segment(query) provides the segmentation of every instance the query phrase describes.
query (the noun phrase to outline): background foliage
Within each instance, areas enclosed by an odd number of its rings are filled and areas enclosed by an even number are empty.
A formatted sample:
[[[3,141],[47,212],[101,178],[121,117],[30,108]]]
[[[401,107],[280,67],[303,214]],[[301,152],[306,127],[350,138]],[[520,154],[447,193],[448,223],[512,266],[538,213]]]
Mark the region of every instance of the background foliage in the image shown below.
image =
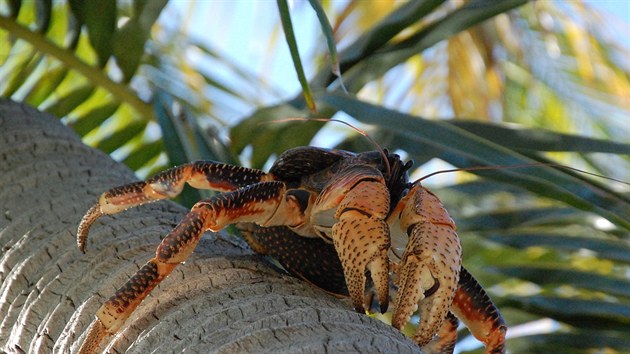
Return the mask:
[[[213,159],[262,168],[287,148],[314,143],[356,150],[373,150],[369,142],[344,126],[311,122],[264,123],[287,117],[335,117],[358,124],[382,145],[416,161],[416,178],[436,168],[490,165],[511,165],[541,161],[554,161],[628,181],[630,166],[630,69],[627,64],[628,52],[611,37],[609,22],[582,2],[469,1],[377,2],[296,2],[293,7],[256,5],[238,9],[200,3],[153,1],[0,1],[0,95],[28,103],[58,116],[89,144],[106,151],[142,176],[195,159]],[[630,352],[630,204],[629,185],[566,170],[542,166],[533,168],[507,169],[434,177],[428,180],[457,222],[464,247],[464,263],[488,290],[510,324],[510,352]],[[221,38],[200,38],[190,26],[196,14],[213,26],[222,26],[226,38],[241,38],[237,45],[264,49],[244,63],[219,50]],[[189,206],[203,196],[189,189],[179,201]],[[476,348],[462,328],[460,351]],[[250,32],[231,13],[250,17]],[[269,76],[291,74],[279,85]],[[298,66],[288,68],[285,59],[290,55]],[[257,28],[259,23],[271,23],[269,31]]]

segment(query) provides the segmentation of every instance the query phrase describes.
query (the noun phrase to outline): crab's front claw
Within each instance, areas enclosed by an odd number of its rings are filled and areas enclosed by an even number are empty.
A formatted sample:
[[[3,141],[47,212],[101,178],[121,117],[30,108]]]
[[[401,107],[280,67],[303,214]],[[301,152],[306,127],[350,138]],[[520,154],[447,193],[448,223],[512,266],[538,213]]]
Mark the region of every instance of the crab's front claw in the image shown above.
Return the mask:
[[[364,166],[353,166],[337,176],[336,180],[329,184],[319,196],[313,211],[315,224],[320,224],[320,217],[327,214],[325,210],[335,210],[334,218],[336,221],[332,228],[331,237],[335,248],[343,267],[347,287],[355,309],[359,312],[365,312],[366,271],[370,272],[380,305],[381,312],[386,312],[389,304],[389,265],[388,250],[390,246],[390,234],[389,227],[386,221],[390,206],[390,196],[383,177],[377,170]]]
[[[408,231],[409,240],[398,267],[398,291],[392,323],[394,327],[401,329],[409,320],[414,311],[419,307],[420,323],[413,340],[423,347],[431,340],[440,327],[447,315],[457,290],[461,263],[461,246],[452,220],[434,194],[417,185],[402,201],[402,211],[400,215],[401,226]]]
[[[389,228],[383,220],[368,218],[362,215],[347,215],[333,227],[334,244],[342,264],[349,293],[354,307],[357,312],[365,313],[366,270],[369,270],[376,289],[381,312],[386,312],[389,302],[389,262],[387,254],[389,247]]]

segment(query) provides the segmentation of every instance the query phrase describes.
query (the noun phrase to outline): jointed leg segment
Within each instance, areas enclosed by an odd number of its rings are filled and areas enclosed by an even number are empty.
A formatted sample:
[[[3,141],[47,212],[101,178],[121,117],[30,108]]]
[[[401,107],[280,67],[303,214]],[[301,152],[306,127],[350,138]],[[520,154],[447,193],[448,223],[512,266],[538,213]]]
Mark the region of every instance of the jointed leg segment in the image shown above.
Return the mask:
[[[163,199],[177,196],[182,190],[186,182],[193,187],[201,189],[209,189],[223,192],[228,191],[233,191],[246,186],[265,181],[272,181],[273,177],[259,170],[207,161],[198,161],[173,168],[160,173],[145,181],[141,181],[114,188],[102,194],[99,199],[97,204],[90,209],[83,218],[78,228],[77,241],[79,247],[84,253],[90,226],[94,221],[103,215],[111,215],[136,206]]]
[[[457,331],[459,320],[454,316],[452,312],[449,312],[443,322],[435,337],[426,345],[422,348],[424,353],[428,354],[449,353],[453,353],[457,339]]]
[[[475,338],[484,343],[485,347],[485,353],[494,354],[505,353],[505,338],[507,327],[499,312],[485,291],[472,275],[464,268],[462,267],[460,275],[459,286],[455,296],[451,310],[459,319],[463,321]]]

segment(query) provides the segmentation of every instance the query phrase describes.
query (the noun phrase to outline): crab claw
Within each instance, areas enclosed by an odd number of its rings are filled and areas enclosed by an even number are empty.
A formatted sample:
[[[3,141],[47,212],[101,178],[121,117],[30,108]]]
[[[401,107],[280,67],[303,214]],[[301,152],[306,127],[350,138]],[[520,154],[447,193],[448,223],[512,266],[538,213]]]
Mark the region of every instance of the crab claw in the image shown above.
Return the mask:
[[[327,217],[334,211],[332,226],[328,229],[335,248],[343,267],[344,275],[350,296],[356,311],[365,313],[366,270],[370,272],[376,291],[380,306],[381,312],[386,312],[389,302],[389,260],[387,252],[390,246],[390,234],[389,227],[385,220],[389,212],[390,204],[390,196],[383,177],[379,171],[368,166],[358,165],[349,168],[339,173],[336,177],[320,194],[313,208],[312,217],[314,226],[323,230],[332,223]]]
[[[381,312],[386,312],[389,302],[388,296],[389,286],[389,263],[387,254],[389,247],[389,229],[385,221],[372,218],[367,218],[361,215],[350,215],[333,226],[334,244],[342,264],[349,293],[356,311],[365,313],[365,306],[366,270],[369,270],[376,289]]]
[[[394,327],[401,329],[409,320],[414,311],[419,307],[420,323],[413,340],[423,347],[431,340],[440,327],[450,308],[457,289],[461,264],[461,246],[452,220],[435,195],[420,186],[416,186],[402,201],[403,209],[400,215],[401,226],[408,231],[409,241],[398,266],[398,291],[392,323]]]

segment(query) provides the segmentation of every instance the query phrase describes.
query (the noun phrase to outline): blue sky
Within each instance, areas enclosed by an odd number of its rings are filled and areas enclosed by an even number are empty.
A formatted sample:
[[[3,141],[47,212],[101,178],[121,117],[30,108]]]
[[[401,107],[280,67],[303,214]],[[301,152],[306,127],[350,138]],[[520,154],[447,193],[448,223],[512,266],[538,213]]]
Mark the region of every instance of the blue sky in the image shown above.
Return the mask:
[[[627,24],[630,24],[630,1],[626,0],[587,0],[585,2],[592,6],[600,9],[607,12],[610,16],[617,17],[621,21]],[[630,40],[630,38],[627,39]]]
[[[602,14],[606,16],[607,19],[610,19],[612,25],[614,26],[616,21],[617,22],[622,25],[617,37],[621,45],[624,45],[627,50],[630,50],[630,0],[586,0],[585,2],[591,6],[602,11]]]

